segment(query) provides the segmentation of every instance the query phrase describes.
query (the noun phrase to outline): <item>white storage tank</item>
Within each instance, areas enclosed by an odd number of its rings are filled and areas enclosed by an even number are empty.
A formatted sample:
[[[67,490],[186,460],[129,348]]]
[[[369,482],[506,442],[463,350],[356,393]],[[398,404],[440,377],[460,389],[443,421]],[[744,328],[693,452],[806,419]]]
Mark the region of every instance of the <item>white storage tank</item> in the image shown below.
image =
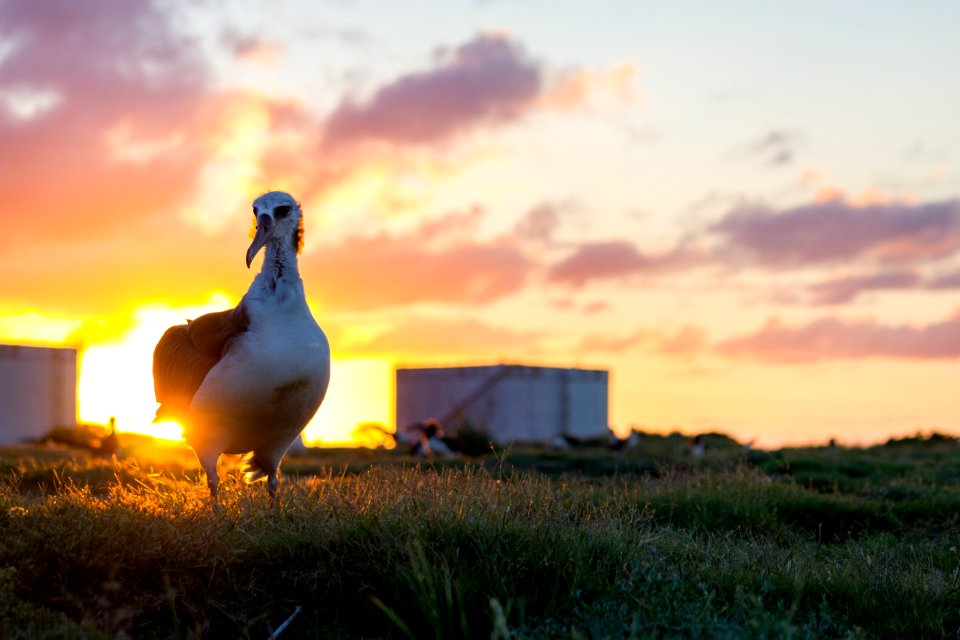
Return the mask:
[[[77,371],[78,355],[76,349],[23,346],[15,345],[0,345],[0,444],[10,444],[39,438],[55,427],[74,427],[77,423]]]
[[[465,420],[487,431],[499,444],[514,441],[547,442],[563,434],[582,439],[604,437],[608,435],[608,371],[515,365],[423,368],[399,368],[396,373],[396,421],[398,433],[408,426],[433,417],[449,428]]]

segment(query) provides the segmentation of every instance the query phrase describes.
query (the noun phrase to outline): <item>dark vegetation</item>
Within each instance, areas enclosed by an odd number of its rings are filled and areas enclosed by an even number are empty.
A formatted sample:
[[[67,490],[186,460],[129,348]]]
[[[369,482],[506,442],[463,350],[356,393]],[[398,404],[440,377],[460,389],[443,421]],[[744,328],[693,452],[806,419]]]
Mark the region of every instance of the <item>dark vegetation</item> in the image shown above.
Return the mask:
[[[239,482],[238,461],[227,461],[222,508],[214,513],[192,452],[125,436],[121,461],[99,459],[82,449],[58,447],[0,447],[0,638],[75,637],[94,638],[267,637],[296,612],[280,638],[458,638],[954,638],[960,621],[960,449],[954,439],[937,435],[898,440],[867,449],[817,448],[750,452],[721,435],[708,436],[705,456],[692,459],[686,437],[643,435],[635,448],[617,453],[598,445],[561,451],[518,445],[469,459],[423,461],[385,450],[312,450],[284,461],[280,508],[271,510],[264,485]]]

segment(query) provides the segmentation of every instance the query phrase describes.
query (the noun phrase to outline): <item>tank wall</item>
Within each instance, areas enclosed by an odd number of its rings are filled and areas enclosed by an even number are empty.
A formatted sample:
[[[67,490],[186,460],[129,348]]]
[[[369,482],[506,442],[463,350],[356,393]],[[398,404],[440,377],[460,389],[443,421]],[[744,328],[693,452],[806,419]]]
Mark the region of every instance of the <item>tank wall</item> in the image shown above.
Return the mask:
[[[0,443],[7,444],[38,438],[54,427],[75,425],[77,420],[77,354],[75,350],[4,345],[0,345]]]
[[[584,438],[606,436],[608,425],[608,376],[606,371],[530,367],[509,365],[504,367],[479,367],[423,369],[401,369],[397,371],[397,427],[401,430],[407,425],[430,417],[442,420],[457,406],[472,398],[462,413],[472,422],[487,429],[496,441],[547,441],[562,433]]]
[[[609,422],[608,415],[608,378],[605,371],[602,378],[574,380],[569,383],[569,393],[571,398],[566,432],[577,437],[586,438],[601,437],[607,435]]]

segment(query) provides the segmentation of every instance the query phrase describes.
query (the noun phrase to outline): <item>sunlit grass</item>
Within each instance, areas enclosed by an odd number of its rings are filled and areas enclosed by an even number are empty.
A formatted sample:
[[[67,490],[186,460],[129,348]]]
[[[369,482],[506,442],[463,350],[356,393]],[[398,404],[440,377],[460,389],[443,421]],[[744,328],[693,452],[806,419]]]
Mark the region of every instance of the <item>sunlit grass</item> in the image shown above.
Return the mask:
[[[956,599],[960,585],[960,557],[956,551],[959,507],[955,446],[842,452],[811,450],[766,454],[750,463],[734,450],[694,462],[677,457],[615,456],[604,451],[540,452],[541,473],[535,448],[501,451],[478,461],[419,464],[395,452],[325,450],[286,460],[279,508],[271,508],[263,483],[244,485],[236,458],[225,460],[221,509],[211,510],[202,476],[189,449],[142,450],[138,460],[97,460],[70,450],[0,449],[0,637],[265,637],[301,606],[287,637],[505,638],[708,637],[945,637],[960,625]],[[826,471],[847,453],[852,461],[874,460],[872,476],[850,463],[844,468],[859,477],[830,486],[791,479],[792,464],[808,475],[817,460]]]

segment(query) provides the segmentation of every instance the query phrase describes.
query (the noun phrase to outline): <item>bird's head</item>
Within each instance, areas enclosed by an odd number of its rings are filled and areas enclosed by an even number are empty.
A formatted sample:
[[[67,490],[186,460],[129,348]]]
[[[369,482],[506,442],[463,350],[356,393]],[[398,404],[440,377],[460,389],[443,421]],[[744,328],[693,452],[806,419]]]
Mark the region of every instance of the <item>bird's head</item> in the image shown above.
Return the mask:
[[[248,269],[254,258],[261,248],[271,240],[275,240],[282,243],[289,243],[295,251],[299,252],[302,248],[303,225],[301,208],[296,199],[284,192],[275,191],[261,195],[253,201],[253,212],[255,228],[252,242],[246,253],[246,262]]]

